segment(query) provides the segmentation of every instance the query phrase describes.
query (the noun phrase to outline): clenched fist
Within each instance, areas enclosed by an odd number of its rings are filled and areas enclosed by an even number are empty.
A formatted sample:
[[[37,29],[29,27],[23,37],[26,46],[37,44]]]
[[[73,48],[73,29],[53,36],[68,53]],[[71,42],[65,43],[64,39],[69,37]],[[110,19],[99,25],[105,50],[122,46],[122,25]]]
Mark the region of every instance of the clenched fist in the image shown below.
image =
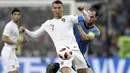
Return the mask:
[[[83,6],[79,6],[78,9],[79,11],[83,11],[84,9],[84,7]]]
[[[23,33],[24,31],[25,33],[25,29],[22,25],[19,29],[19,32]]]

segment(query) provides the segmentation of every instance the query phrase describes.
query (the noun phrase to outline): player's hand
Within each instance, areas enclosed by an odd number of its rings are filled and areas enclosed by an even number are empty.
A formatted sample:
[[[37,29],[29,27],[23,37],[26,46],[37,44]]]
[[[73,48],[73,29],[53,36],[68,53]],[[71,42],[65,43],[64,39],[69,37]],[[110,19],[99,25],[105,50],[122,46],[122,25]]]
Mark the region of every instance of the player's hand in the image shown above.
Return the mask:
[[[25,29],[22,25],[19,29],[19,32],[24,33],[25,31]]]
[[[15,42],[12,44],[17,46],[18,44],[19,43]]]
[[[78,9],[79,11],[83,11],[84,9],[84,7],[83,6],[79,6]]]
[[[27,40],[18,40],[17,43],[18,45],[23,44],[27,42]]]
[[[19,40],[17,41],[18,45],[19,45],[23,43],[24,42]]]
[[[23,42],[19,40],[15,43],[16,49],[15,47],[16,52],[18,50],[18,46],[22,44]]]

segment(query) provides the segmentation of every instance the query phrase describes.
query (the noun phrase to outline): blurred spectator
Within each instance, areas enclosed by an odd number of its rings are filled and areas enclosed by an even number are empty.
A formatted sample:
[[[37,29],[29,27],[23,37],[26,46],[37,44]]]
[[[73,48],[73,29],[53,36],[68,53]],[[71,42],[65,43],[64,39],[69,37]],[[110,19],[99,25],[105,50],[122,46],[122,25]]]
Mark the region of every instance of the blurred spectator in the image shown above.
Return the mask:
[[[130,58],[130,52],[129,54],[130,48],[130,37],[128,36],[120,36],[119,39],[119,48],[120,48],[119,52],[119,56],[122,58]]]

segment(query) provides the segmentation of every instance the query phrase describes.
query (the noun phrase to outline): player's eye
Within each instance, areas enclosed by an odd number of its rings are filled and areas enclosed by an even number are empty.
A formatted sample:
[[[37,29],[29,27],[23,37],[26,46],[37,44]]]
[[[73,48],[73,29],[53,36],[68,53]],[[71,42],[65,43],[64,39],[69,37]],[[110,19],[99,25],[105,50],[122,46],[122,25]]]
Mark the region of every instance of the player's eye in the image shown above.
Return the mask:
[[[18,14],[13,14],[16,15]]]
[[[57,7],[54,7],[55,10]]]
[[[59,10],[61,7],[58,7]]]

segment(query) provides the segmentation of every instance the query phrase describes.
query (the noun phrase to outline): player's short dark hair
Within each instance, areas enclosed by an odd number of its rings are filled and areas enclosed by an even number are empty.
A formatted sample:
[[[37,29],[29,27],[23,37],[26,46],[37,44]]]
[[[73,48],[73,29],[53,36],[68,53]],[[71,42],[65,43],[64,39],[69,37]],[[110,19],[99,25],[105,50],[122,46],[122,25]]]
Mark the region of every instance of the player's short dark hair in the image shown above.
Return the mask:
[[[96,8],[92,7],[88,10],[93,11],[97,12],[96,13],[96,16],[98,16],[98,13]]]
[[[59,4],[63,5],[63,4],[60,0],[56,0],[51,4]]]
[[[12,11],[12,15],[14,12],[20,12],[21,13],[19,9],[18,8],[14,8]]]

